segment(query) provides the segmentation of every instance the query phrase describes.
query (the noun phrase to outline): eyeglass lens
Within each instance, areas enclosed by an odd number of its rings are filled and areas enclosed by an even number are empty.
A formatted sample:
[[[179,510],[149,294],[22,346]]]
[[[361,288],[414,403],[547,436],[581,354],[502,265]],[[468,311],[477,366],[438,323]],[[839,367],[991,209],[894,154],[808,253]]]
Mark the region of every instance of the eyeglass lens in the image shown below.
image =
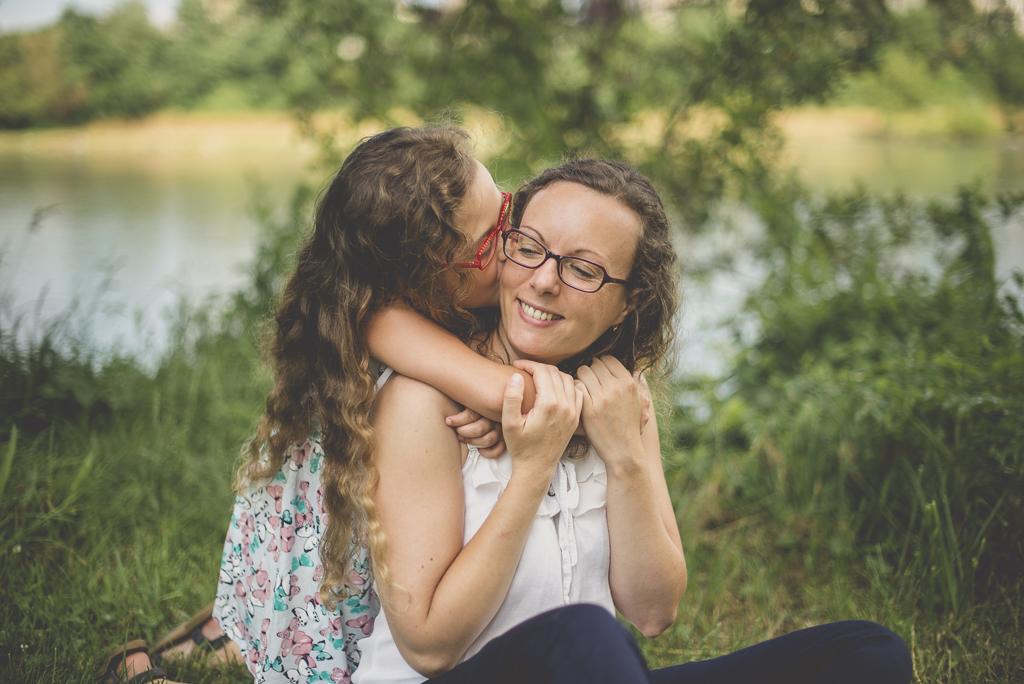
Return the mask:
[[[518,231],[510,231],[504,247],[506,256],[517,264],[531,269],[540,267],[548,258],[556,258],[558,262],[558,274],[563,282],[573,288],[586,292],[597,292],[605,281],[606,273],[602,267],[589,261],[573,257],[563,257],[552,253],[536,240]]]

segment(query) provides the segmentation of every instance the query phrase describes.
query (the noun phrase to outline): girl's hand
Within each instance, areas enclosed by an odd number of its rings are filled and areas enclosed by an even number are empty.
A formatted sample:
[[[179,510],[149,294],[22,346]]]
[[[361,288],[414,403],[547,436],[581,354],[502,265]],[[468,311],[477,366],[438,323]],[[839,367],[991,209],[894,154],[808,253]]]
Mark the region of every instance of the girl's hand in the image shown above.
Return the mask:
[[[544,475],[549,479],[554,465],[561,457],[578,424],[583,401],[583,392],[568,375],[562,373],[555,367],[530,361],[521,360],[514,363],[515,367],[532,375],[537,394],[533,408],[526,415],[522,414],[523,380],[520,374],[515,374],[506,386],[502,416],[503,433],[513,460],[513,469],[524,468],[529,472]]]
[[[641,433],[645,425],[644,406],[638,381],[615,357],[605,356],[594,360],[590,366],[583,366],[577,372],[577,383],[584,390],[583,405],[581,415],[587,437],[601,458],[610,466],[619,460],[643,456]]]
[[[460,412],[445,419],[446,425],[455,429],[459,441],[478,448],[481,455],[487,458],[497,458],[504,453],[505,447],[500,424],[480,415],[471,409],[465,408]]]

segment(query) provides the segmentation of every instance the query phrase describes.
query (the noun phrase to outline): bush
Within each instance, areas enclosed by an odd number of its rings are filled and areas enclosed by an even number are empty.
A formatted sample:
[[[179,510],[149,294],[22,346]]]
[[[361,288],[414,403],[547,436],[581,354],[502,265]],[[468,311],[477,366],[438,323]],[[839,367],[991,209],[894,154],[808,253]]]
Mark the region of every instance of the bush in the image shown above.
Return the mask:
[[[1005,283],[995,278],[993,246],[987,220],[1018,219],[1024,197],[1003,201],[1001,214],[976,192],[964,189],[956,200],[922,206],[900,197],[879,201],[860,194],[814,203],[794,198],[764,213],[768,227],[765,250],[769,273],[765,286],[749,299],[747,310],[760,332],[745,342],[730,377],[707,397],[714,409],[709,421],[678,413],[676,437],[711,467],[716,454],[735,453],[742,472],[733,479],[733,516],[762,510],[780,523],[780,545],[807,543],[808,521],[815,519],[828,531],[826,543],[835,555],[861,554],[886,596],[908,598],[927,612],[958,615],[975,600],[990,598],[1015,576],[1024,556],[1024,543],[1017,532],[1024,524],[1024,314],[1021,305],[1024,280],[1019,273]]]

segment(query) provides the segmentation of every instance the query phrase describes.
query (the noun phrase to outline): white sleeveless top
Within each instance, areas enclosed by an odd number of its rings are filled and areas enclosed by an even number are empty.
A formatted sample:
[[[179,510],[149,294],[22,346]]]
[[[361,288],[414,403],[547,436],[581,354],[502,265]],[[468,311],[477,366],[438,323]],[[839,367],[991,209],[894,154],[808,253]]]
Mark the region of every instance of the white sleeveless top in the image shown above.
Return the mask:
[[[583,460],[560,459],[547,496],[539,507],[507,595],[496,615],[459,661],[475,655],[486,643],[526,620],[556,607],[578,603],[595,603],[614,613],[609,580],[609,537],[606,514],[607,475],[604,464],[592,448]],[[471,446],[462,471],[465,500],[464,546],[482,525],[507,485],[512,474],[512,459],[507,451],[499,459],[485,459]],[[382,609],[377,617],[371,635],[360,642],[362,657],[359,667],[352,675],[353,684],[418,684],[427,680],[410,667],[401,656]]]

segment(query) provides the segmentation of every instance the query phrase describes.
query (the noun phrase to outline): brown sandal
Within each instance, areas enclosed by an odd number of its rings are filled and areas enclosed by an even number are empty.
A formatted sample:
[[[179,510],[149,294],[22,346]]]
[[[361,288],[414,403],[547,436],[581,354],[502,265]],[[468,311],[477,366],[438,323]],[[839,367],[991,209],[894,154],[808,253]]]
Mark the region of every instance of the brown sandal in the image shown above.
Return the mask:
[[[119,670],[122,666],[126,664],[127,656],[140,652],[145,652],[148,657],[150,650],[144,640],[134,640],[111,650],[105,659],[105,666],[100,676],[101,681],[112,684],[144,684],[158,680],[167,678],[167,674],[161,669],[157,667],[152,667],[125,680]]]
[[[163,657],[166,650],[185,641],[190,639],[196,647],[186,657],[202,652],[195,649],[201,649],[213,654],[219,651],[230,641],[230,637],[226,634],[211,640],[201,633],[201,627],[213,616],[214,603],[212,602],[188,620],[161,637],[154,648],[155,654],[159,657]]]

